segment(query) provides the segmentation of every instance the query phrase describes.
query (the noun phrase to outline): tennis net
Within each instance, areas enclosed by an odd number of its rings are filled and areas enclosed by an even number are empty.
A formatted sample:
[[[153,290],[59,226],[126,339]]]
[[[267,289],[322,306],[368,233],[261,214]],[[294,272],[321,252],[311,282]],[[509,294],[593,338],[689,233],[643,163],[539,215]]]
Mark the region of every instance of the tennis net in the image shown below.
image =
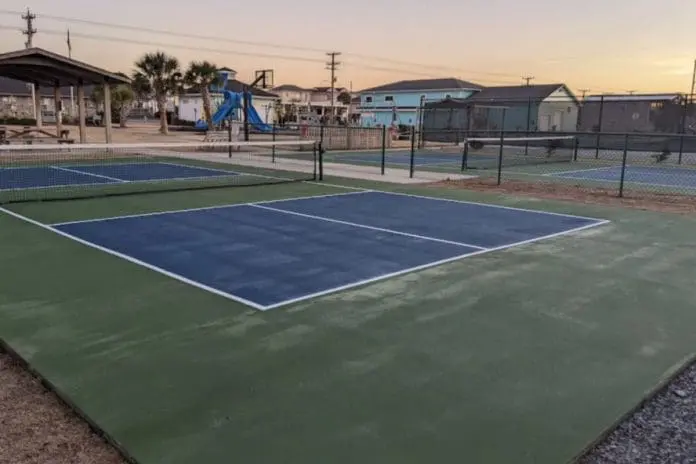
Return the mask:
[[[575,136],[553,136],[533,137],[513,137],[469,138],[461,144],[463,158],[462,163],[463,167],[469,169],[492,169],[500,166],[535,165],[551,163],[564,163],[573,161],[577,156],[577,140]]]
[[[321,156],[319,144],[313,141],[290,141],[153,143],[131,144],[0,145],[0,204],[27,201],[75,199],[127,194],[270,184],[321,179]]]

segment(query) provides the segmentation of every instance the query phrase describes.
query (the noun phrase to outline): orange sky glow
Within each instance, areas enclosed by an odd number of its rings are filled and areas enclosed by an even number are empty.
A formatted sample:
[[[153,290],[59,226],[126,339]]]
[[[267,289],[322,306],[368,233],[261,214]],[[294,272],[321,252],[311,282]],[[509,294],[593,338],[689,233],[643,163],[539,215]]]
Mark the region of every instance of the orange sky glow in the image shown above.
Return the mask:
[[[306,0],[287,2],[267,0],[262,8],[233,8],[221,0],[199,0],[193,9],[190,2],[179,0],[125,0],[95,4],[86,0],[36,0],[29,6],[37,15],[34,45],[67,55],[65,31],[70,28],[74,58],[114,71],[131,72],[133,61],[146,52],[160,49],[180,59],[182,63],[203,59],[238,70],[240,79],[249,81],[256,69],[273,68],[276,84],[294,84],[307,87],[329,85],[325,51],[341,51],[338,84],[356,90],[397,80],[433,77],[456,77],[485,85],[519,84],[526,75],[534,76],[533,83],[563,82],[576,93],[588,88],[589,93],[662,92],[688,92],[696,54],[696,29],[691,18],[696,17],[696,3],[683,0],[626,0],[573,2],[566,0],[473,0],[465,3],[452,0],[381,2],[354,0],[350,5]],[[24,25],[20,17],[12,12],[26,9],[25,1],[7,0],[0,11],[0,52],[23,48],[25,38],[18,32]],[[95,25],[90,21],[170,31],[166,34]]]

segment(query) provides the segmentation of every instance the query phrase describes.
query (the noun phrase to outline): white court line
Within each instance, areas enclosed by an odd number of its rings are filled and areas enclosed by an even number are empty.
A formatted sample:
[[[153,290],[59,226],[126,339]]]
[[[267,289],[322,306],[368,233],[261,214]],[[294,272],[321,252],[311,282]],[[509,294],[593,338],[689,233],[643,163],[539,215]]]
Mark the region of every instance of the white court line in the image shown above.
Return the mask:
[[[558,177],[567,174],[580,173],[584,172],[601,171],[616,169],[621,169],[621,165],[616,165],[612,166],[607,166],[595,168],[580,169],[554,172],[542,174],[544,176],[554,176]]]
[[[232,208],[242,206],[249,206],[283,202],[296,200],[300,200],[338,196],[344,196],[370,192],[368,190],[351,192],[297,197],[246,203],[239,203],[182,209],[176,210],[160,211],[145,213],[126,215],[71,221],[50,224],[51,227],[58,227],[73,224],[89,223],[116,220],[130,218],[135,218],[162,215],[200,211]]]
[[[479,250],[486,250],[486,248],[479,246],[461,242],[457,242],[438,238],[409,233],[383,228],[345,221],[319,216],[275,208],[258,204],[249,204],[249,206],[271,211],[308,218],[327,222],[341,224],[359,228],[378,231],[423,240],[471,248]]]
[[[5,208],[0,207],[0,211],[16,218],[75,241],[82,244],[144,267],[185,283],[237,302],[245,304],[258,310],[265,310],[265,307],[249,300],[222,291],[153,265],[130,256],[102,246],[88,241],[55,228],[44,224],[14,212]]]
[[[602,219],[569,214],[544,211],[524,208],[514,207],[470,201],[428,196],[415,194],[388,191],[370,190],[366,192],[373,192],[383,194],[394,195],[418,198],[432,200],[437,200],[456,203],[466,204],[516,211],[532,213],[543,215],[557,216],[595,221],[602,221]],[[319,183],[319,185],[327,185],[336,187],[340,186],[336,184],[327,184]],[[344,187],[346,188],[353,189],[353,187]]]
[[[114,181],[121,183],[130,182],[123,179],[97,174],[81,171],[64,167],[56,166],[50,166],[50,168],[63,171],[80,174],[94,177],[101,178]]]
[[[379,276],[317,292],[263,307],[264,311],[292,304],[330,294],[392,278],[406,274],[423,270],[466,258],[503,250],[565,235],[611,223],[607,220],[599,220],[598,222],[551,234],[509,244],[464,254],[422,265]]]
[[[673,190],[676,189],[696,189],[696,185],[672,184],[650,183],[652,182],[635,181],[624,179],[624,184],[629,185],[629,184],[642,186],[659,187],[669,188]],[[557,176],[558,179],[582,180],[586,182],[602,183],[605,184],[610,183],[615,184],[620,182],[620,177],[611,179],[594,178],[577,175],[576,176],[570,175],[565,176]]]

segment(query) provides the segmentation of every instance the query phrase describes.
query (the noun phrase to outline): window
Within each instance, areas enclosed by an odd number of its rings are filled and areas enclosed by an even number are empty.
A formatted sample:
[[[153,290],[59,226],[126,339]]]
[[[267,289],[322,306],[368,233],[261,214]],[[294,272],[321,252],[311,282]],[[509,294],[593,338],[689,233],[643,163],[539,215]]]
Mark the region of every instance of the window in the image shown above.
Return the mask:
[[[393,96],[385,96],[384,98],[385,102],[393,102],[394,100]]]
[[[371,96],[367,96],[366,98],[365,96],[365,102],[368,103],[372,103],[372,98]]]
[[[451,99],[451,95],[449,94],[448,93],[445,97],[445,99]]]

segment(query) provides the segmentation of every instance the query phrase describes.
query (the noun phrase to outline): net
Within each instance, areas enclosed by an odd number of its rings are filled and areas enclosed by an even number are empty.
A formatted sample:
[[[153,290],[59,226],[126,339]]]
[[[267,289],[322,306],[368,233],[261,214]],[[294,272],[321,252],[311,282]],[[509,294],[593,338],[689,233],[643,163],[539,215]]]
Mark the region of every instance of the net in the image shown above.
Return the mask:
[[[499,137],[483,138],[469,138],[461,144],[463,167],[469,169],[491,169],[498,168],[500,162],[502,166],[533,165],[552,163],[565,163],[572,162],[577,156],[577,149],[576,136],[547,136],[545,137],[517,137],[503,138]]]
[[[153,143],[131,144],[0,145],[0,204],[25,201],[58,200],[154,192],[271,184],[321,179],[320,145],[313,141],[290,141]]]

